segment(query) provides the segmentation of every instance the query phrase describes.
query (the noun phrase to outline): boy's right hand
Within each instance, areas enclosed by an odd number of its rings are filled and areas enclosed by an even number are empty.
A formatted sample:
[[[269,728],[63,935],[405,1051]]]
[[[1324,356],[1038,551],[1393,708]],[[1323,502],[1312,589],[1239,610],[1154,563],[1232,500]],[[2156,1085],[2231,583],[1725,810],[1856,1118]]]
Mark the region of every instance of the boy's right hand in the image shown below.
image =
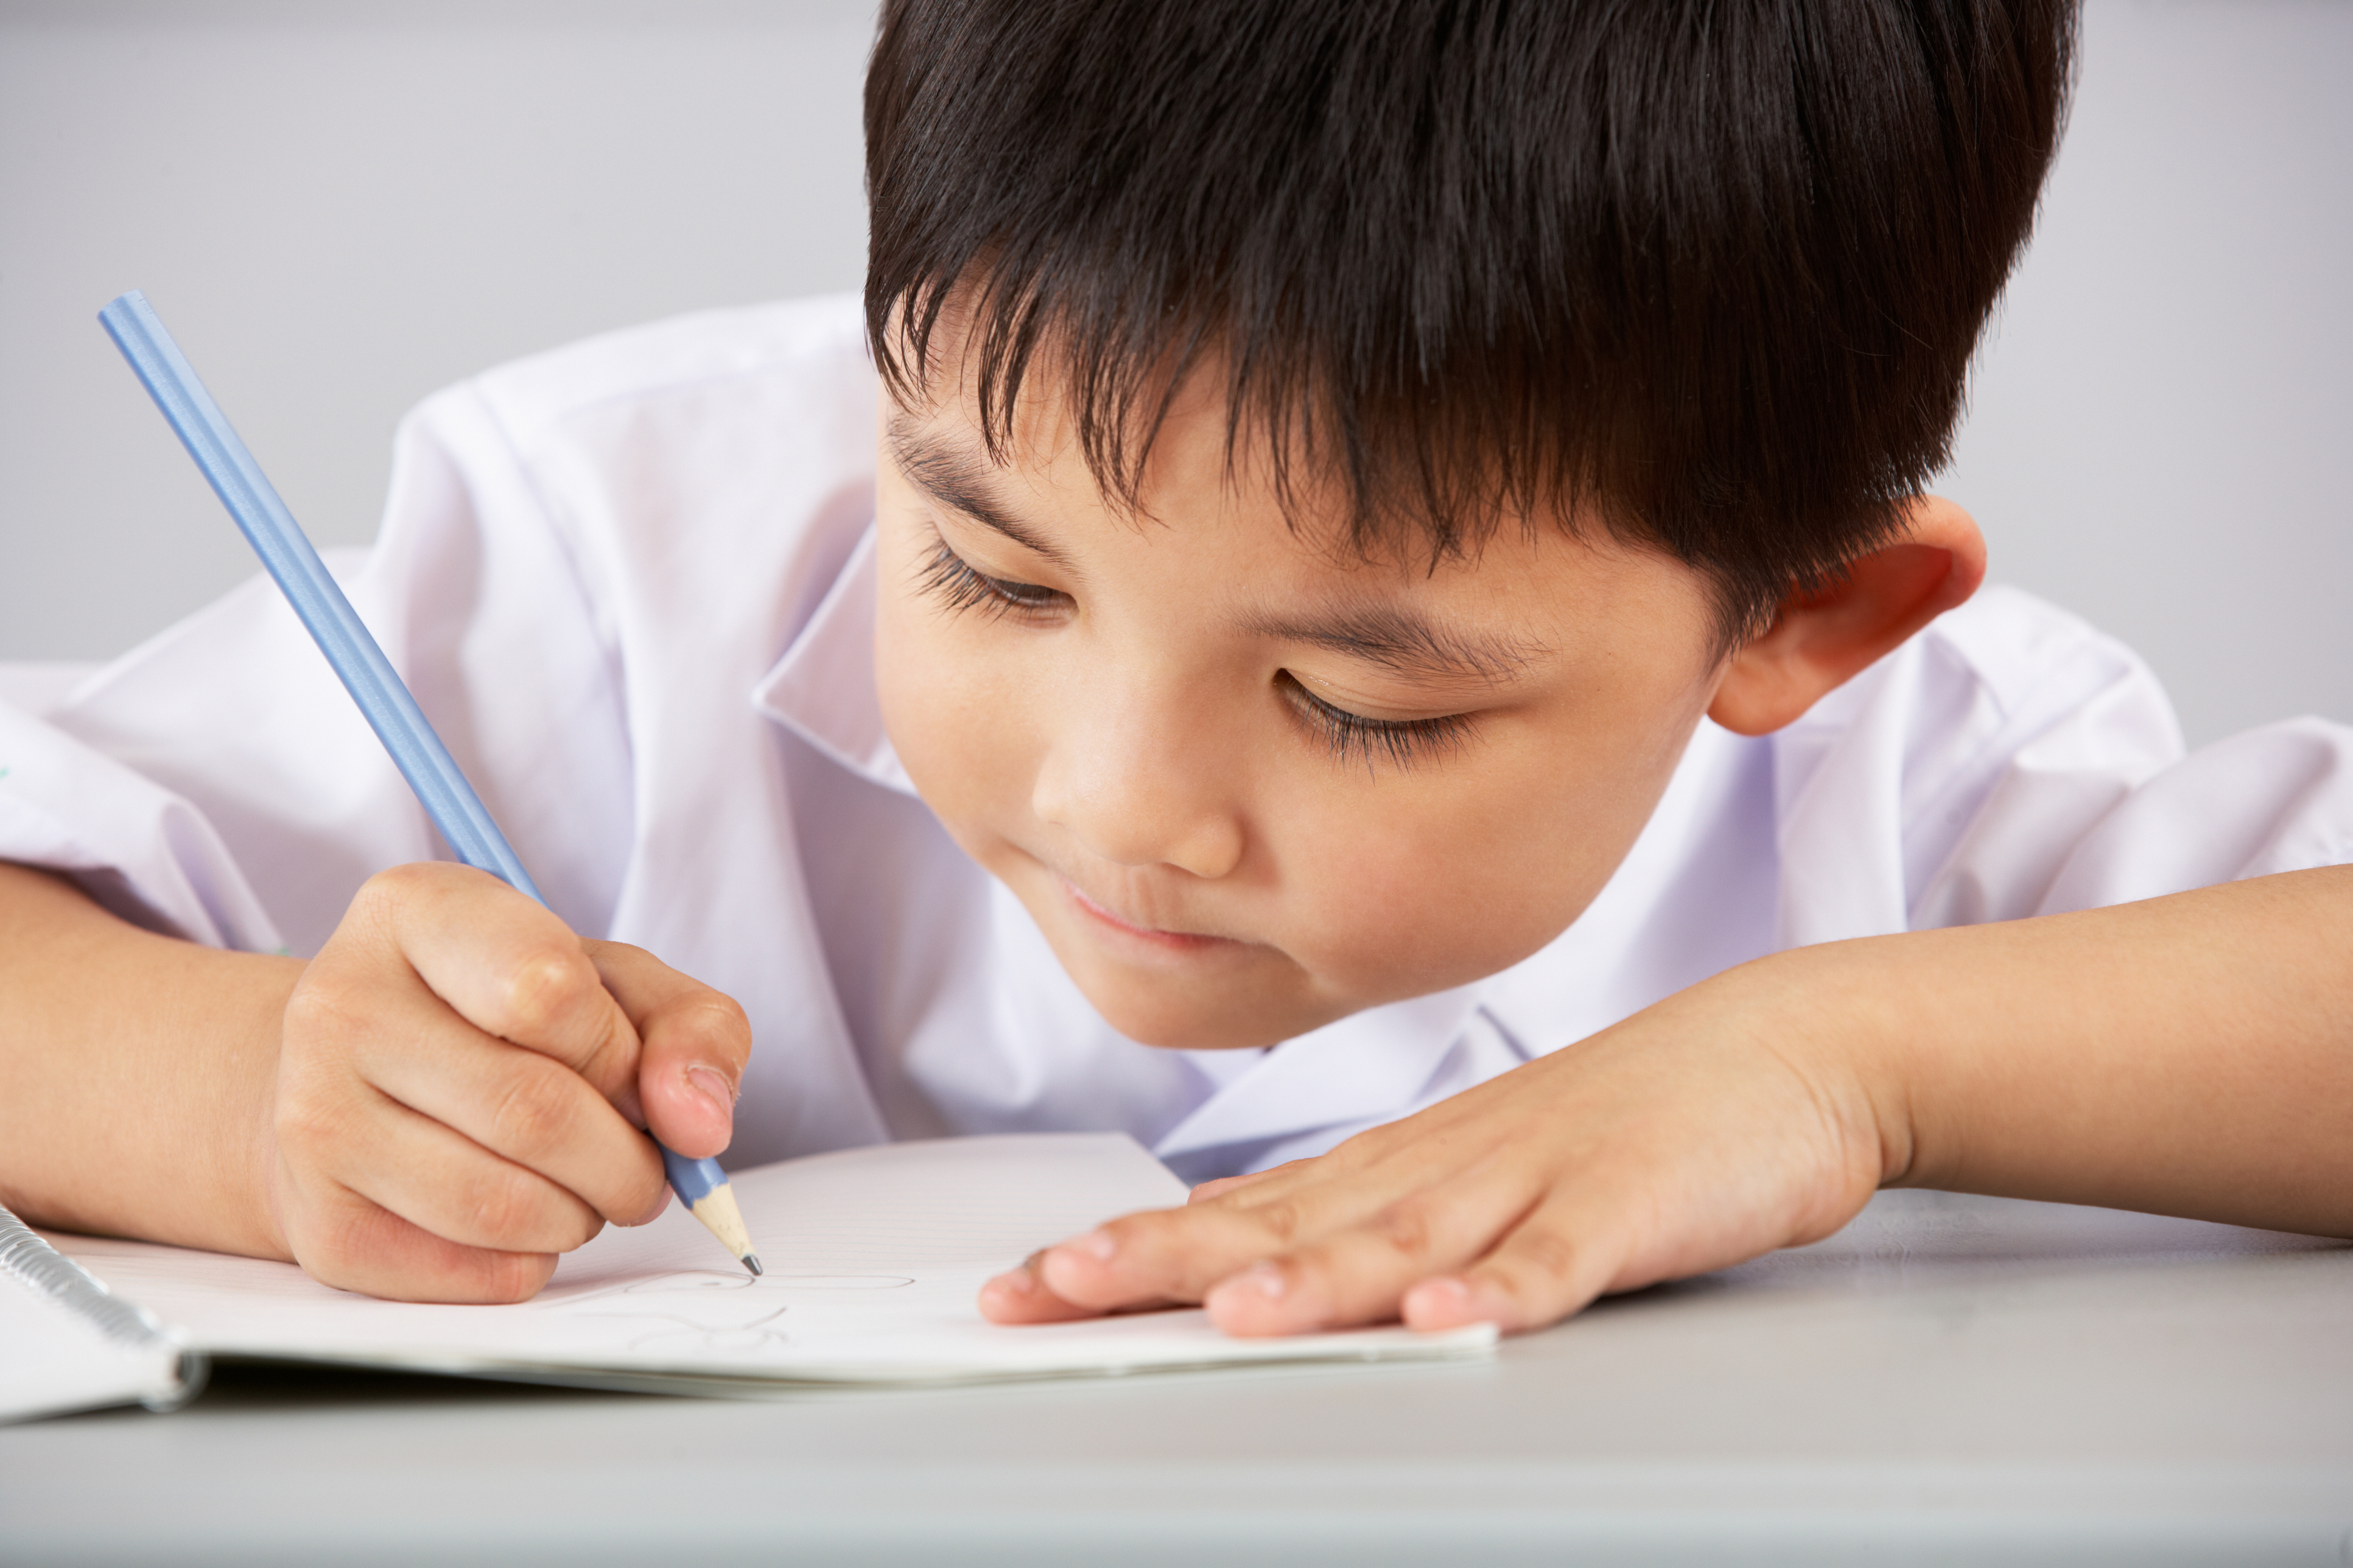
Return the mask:
[[[404,866],[370,879],[286,1005],[263,1188],[285,1252],[323,1283],[396,1300],[502,1303],[527,1299],[548,1280],[558,1258],[610,1223],[640,1225],[660,1213],[667,1195],[662,1165],[646,1126],[679,1154],[714,1155],[731,1140],[733,1101],[750,1050],[749,1025],[737,1004],[632,946],[580,939],[543,907],[482,871],[441,863]]]

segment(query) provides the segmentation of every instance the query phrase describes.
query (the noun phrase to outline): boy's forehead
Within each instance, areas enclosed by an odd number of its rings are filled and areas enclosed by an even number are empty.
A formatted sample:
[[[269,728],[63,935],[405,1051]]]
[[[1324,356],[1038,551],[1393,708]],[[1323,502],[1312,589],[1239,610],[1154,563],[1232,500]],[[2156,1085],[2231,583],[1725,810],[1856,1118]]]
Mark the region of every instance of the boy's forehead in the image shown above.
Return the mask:
[[[1431,576],[1428,562],[1372,552],[1346,528],[1347,510],[1304,483],[1282,490],[1248,437],[1229,444],[1222,409],[1190,396],[1170,405],[1132,493],[1104,478],[1085,458],[1070,417],[1024,416],[1010,438],[991,447],[972,407],[953,403],[891,412],[883,426],[885,453],[901,473],[934,500],[1060,564],[1073,566],[1062,538],[1080,518],[1103,518],[1197,558],[1214,538],[1222,546],[1242,545],[1259,571],[1276,570],[1285,580],[1304,580],[1344,596],[1386,595]],[[1055,400],[1038,395],[1028,405],[1039,409]]]
[[[1401,587],[1449,574],[1442,568],[1476,565],[1467,552],[1460,562],[1435,562],[1410,541],[1371,536],[1353,526],[1356,511],[1342,485],[1300,463],[1278,471],[1261,436],[1246,423],[1230,427],[1221,400],[1195,384],[1171,399],[1155,422],[1147,452],[1131,488],[1099,471],[1086,458],[1074,418],[1062,400],[1042,390],[1025,396],[1012,431],[992,443],[971,399],[944,399],[923,405],[886,405],[882,444],[889,460],[920,489],[1050,560],[1061,561],[1060,546],[1034,520],[1082,511],[1104,513],[1137,530],[1190,534],[1202,523],[1229,524],[1261,545],[1280,539],[1289,567],[1303,574],[1349,582],[1360,595],[1386,579]]]
[[[1443,521],[1427,514],[1427,500],[1394,484],[1367,498],[1352,475],[1335,437],[1343,412],[1317,402],[1271,421],[1265,407],[1236,407],[1227,347],[1216,334],[1163,355],[1129,403],[1077,384],[1069,366],[1051,354],[1029,361],[1018,383],[987,395],[979,383],[970,299],[962,294],[945,310],[927,374],[915,383],[888,386],[882,407],[886,446],[903,472],[931,477],[978,500],[1016,489],[1101,505],[1136,521],[1192,520],[1220,510],[1261,521],[1280,520],[1283,534],[1323,554],[1338,572],[1354,576],[1388,573],[1401,581],[1439,576],[1445,568],[1476,568],[1482,546],[1498,533],[1532,528],[1626,540],[1567,496],[1546,498],[1525,511],[1499,487],[1490,504]],[[1096,446],[1111,426],[1121,431],[1113,468]]]

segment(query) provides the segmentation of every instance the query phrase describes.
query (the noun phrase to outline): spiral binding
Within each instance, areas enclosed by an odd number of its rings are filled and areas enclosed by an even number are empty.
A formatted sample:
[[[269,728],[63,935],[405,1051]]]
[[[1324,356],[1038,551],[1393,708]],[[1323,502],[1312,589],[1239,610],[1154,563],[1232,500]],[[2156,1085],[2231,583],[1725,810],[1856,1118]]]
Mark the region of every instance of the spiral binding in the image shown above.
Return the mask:
[[[111,1294],[103,1283],[51,1247],[6,1208],[0,1206],[0,1273],[41,1297],[50,1300],[120,1344],[167,1353],[173,1372],[174,1386],[142,1398],[149,1409],[163,1411],[179,1407],[201,1391],[209,1367],[203,1354],[185,1346],[147,1310]]]

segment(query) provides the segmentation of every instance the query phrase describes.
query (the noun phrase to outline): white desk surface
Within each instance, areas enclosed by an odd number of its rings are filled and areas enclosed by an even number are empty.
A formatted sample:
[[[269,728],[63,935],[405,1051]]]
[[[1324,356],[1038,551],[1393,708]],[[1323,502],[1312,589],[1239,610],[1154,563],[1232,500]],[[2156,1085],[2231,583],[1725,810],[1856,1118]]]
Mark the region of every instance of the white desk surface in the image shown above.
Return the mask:
[[[1604,1304],[1556,1330],[1507,1343],[1493,1364],[1229,1373],[916,1391],[814,1391],[756,1403],[626,1396],[283,1369],[237,1371],[181,1414],[116,1411],[0,1430],[0,1563],[923,1563],[1058,1564],[1674,1563],[2353,1563],[2353,1247],[2185,1222],[1933,1194],[1889,1194],[1832,1242],[1702,1280]]]

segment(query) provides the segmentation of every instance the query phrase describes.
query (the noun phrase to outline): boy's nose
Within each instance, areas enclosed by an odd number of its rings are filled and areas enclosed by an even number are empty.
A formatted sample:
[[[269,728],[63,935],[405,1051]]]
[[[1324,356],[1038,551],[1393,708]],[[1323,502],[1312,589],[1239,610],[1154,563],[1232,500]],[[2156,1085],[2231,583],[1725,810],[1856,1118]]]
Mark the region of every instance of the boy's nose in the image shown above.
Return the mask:
[[[1168,865],[1205,879],[1219,879],[1233,871],[1242,858],[1246,835],[1233,795],[1234,771],[1194,747],[1166,740],[1172,731],[1134,703],[1101,723],[1073,714],[1042,763],[1033,788],[1032,809],[1039,818],[1071,835],[1087,852],[1121,866]]]

